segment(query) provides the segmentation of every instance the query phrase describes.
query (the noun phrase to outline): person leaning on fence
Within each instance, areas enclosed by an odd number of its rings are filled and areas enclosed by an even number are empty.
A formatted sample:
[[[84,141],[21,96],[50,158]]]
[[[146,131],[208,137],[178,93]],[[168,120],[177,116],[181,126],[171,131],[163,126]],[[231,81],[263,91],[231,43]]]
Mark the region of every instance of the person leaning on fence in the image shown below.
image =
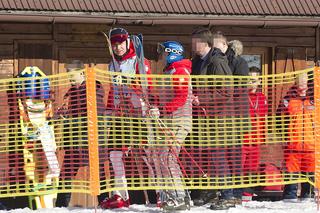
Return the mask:
[[[139,175],[141,174],[143,159],[140,157],[146,153],[140,149],[141,138],[147,138],[146,130],[140,129],[146,124],[142,124],[145,111],[146,100],[143,99],[143,93],[141,84],[145,83],[138,80],[137,74],[143,74],[144,72],[139,70],[137,61],[138,59],[134,49],[133,42],[130,38],[128,32],[122,28],[115,28],[110,30],[110,39],[114,58],[109,65],[109,69],[112,81],[109,93],[107,107],[107,115],[111,124],[108,142],[109,154],[115,180],[114,187],[120,189],[112,191],[112,196],[100,203],[101,208],[110,209],[128,207],[130,204],[129,194],[127,189],[127,183],[124,159],[124,153],[130,151],[134,156],[135,160]],[[146,58],[144,60],[146,75],[151,73],[150,63]],[[149,91],[151,87],[151,82],[148,78]],[[136,135],[127,135],[130,132]],[[134,145],[129,148],[129,143]],[[141,176],[139,181],[142,181]]]
[[[266,139],[267,131],[266,117],[268,113],[268,108],[266,96],[261,92],[260,86],[261,82],[260,69],[256,67],[251,67],[249,71],[250,80],[248,88],[249,92],[249,97],[251,124],[251,130],[244,134],[243,144],[242,149],[242,163],[241,163],[243,175],[245,176],[249,175],[257,175],[259,171],[260,155],[260,146],[265,143]],[[253,193],[253,188],[245,188],[243,194],[246,201],[252,199]],[[254,178],[254,176],[248,178]]]
[[[194,98],[194,114],[198,121],[198,133],[199,141],[206,144],[205,148],[201,143],[202,149],[207,149],[200,152],[201,158],[210,160],[206,162],[208,173],[212,180],[217,179],[213,185],[217,183],[221,185],[223,179],[227,180],[232,175],[226,157],[226,146],[229,141],[224,140],[228,138],[229,130],[231,133],[231,122],[229,118],[230,111],[232,108],[232,89],[229,85],[228,79],[222,78],[200,79],[193,78]],[[227,58],[223,51],[226,51],[227,47],[226,38],[221,34],[212,34],[210,30],[206,29],[198,29],[192,33],[192,50],[195,55],[192,61],[192,71],[193,75],[216,75],[231,76],[232,72],[229,67]],[[200,193],[193,193],[193,197],[195,205],[203,205],[216,199],[216,192],[213,190],[201,190]],[[224,201],[234,201],[233,189],[223,189],[218,203],[213,204],[213,206],[221,206]],[[226,183],[224,185],[231,185]]]
[[[314,119],[315,107],[313,97],[313,88],[308,88],[308,73],[302,73],[297,76],[296,83],[289,91],[289,92],[281,102],[277,110],[277,114],[281,120],[277,123],[285,124],[279,126],[285,137],[283,140],[285,141],[284,152],[284,157],[287,175],[286,181],[298,179],[300,174],[304,175],[312,180],[314,178],[315,166],[315,150]],[[298,202],[298,184],[294,183],[295,184],[286,184],[284,188],[283,197],[284,201],[293,202]],[[314,196],[313,187],[307,182],[301,184],[300,198],[303,200],[308,200]]]
[[[185,178],[186,173],[185,169],[178,158],[185,139],[190,132],[192,127],[192,89],[190,76],[191,70],[191,61],[183,58],[184,48],[179,42],[173,41],[168,41],[158,44],[159,61],[164,67],[164,74],[169,76],[163,79],[160,83],[159,94],[159,107],[150,110],[150,114],[158,123],[158,139],[155,143],[160,144],[154,151],[159,160],[156,170],[157,180],[165,187],[172,187],[175,189],[160,190],[160,195],[161,207],[166,210],[184,210],[190,207],[189,198],[188,194],[183,188],[183,178]]]
[[[63,104],[59,109],[57,113],[63,120],[63,148],[65,152],[59,183],[60,190],[65,190],[69,191],[71,188],[71,182],[77,173],[80,167],[87,166],[89,163],[88,145],[87,140],[88,140],[87,131],[87,106],[86,85],[84,69],[84,64],[79,60],[73,60],[72,63],[66,65],[66,70],[70,75],[69,79],[71,86],[64,96]],[[104,90],[100,82],[96,81],[97,113],[100,117],[105,114],[104,99]],[[70,202],[71,194],[70,192],[65,192],[57,194],[56,207],[68,207]],[[99,134],[103,126],[101,121],[99,119]],[[101,143],[101,138],[99,138],[99,143]],[[103,199],[100,195],[98,199]]]

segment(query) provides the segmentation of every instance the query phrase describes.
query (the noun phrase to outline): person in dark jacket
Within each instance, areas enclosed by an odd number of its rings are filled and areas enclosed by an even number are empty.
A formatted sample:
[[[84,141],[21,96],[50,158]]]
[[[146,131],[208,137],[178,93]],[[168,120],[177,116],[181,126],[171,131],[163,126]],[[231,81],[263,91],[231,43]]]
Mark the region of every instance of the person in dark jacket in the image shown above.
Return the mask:
[[[217,78],[193,78],[194,98],[194,122],[196,123],[194,127],[199,141],[206,144],[206,147],[199,143],[199,154],[200,161],[206,159],[211,162],[206,162],[203,168],[208,171],[209,175],[212,179],[226,177],[230,176],[230,172],[226,157],[226,149],[221,144],[225,145],[228,141],[225,134],[231,130],[228,114],[232,108],[232,103],[233,99],[232,90],[230,79],[221,77]],[[220,33],[212,34],[210,30],[206,29],[200,29],[192,33],[192,49],[195,55],[192,61],[192,71],[193,75],[216,75],[231,76],[232,73],[228,65],[228,61],[226,55],[222,52],[226,50],[227,42],[225,37]],[[195,205],[202,205],[212,201],[216,194],[214,190],[193,191],[193,197]],[[233,193],[232,189],[221,190],[221,200],[229,200],[233,199]]]
[[[242,169],[241,162],[241,149],[242,151],[241,144],[243,140],[243,133],[250,131],[251,121],[250,123],[250,118],[249,101],[247,83],[248,79],[244,78],[234,78],[234,90],[233,97],[234,105],[233,114],[235,117],[233,128],[234,126],[233,136],[236,144],[228,148],[228,161],[232,171],[233,175],[239,176],[242,174],[241,167]],[[228,42],[228,48],[226,51],[229,66],[232,72],[233,76],[249,76],[249,69],[248,64],[245,59],[241,57],[243,50],[243,46],[241,41],[237,40],[233,40]],[[242,198],[242,188],[238,188],[234,190],[234,196],[238,199]],[[240,180],[240,177],[237,179]]]
[[[241,57],[241,56],[243,52],[243,45],[241,41],[237,40],[233,40],[228,42],[228,48],[226,52],[227,57],[228,59],[228,63],[233,75],[238,76],[248,76],[249,74],[249,69],[248,64],[245,59]]]
[[[63,161],[61,174],[59,180],[59,188],[70,190],[72,181],[71,181],[77,173],[80,167],[85,166],[89,164],[88,142],[87,127],[87,102],[86,89],[87,85],[85,80],[84,65],[82,61],[78,60],[73,60],[72,63],[66,65],[67,72],[69,73],[71,86],[64,96],[63,104],[56,113],[63,118],[63,146],[65,153]],[[106,127],[105,122],[100,118],[105,114],[104,99],[105,93],[101,83],[96,80],[96,97],[97,109],[99,132],[99,143],[104,142],[103,136],[103,132]],[[71,192],[60,193],[60,191],[57,196],[56,207],[68,207],[71,197]],[[103,146],[99,146],[100,161],[105,155],[100,148]],[[98,195],[98,200],[102,200],[105,194]],[[102,179],[104,174],[103,173],[101,177]]]

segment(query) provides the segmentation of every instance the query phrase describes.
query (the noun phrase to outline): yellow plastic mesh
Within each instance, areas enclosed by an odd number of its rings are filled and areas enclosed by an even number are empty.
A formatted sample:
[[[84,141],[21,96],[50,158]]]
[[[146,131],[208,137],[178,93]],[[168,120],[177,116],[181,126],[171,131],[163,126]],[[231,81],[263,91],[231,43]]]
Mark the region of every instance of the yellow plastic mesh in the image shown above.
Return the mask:
[[[240,188],[255,186],[282,186],[288,183],[308,182],[314,185],[317,174],[317,131],[318,98],[319,85],[316,79],[319,74],[311,69],[282,74],[244,77],[214,76],[188,76],[150,75],[143,79],[140,75],[127,75],[96,69],[87,69],[64,74],[32,78],[39,97],[30,98],[25,86],[30,78],[19,78],[0,80],[1,113],[0,126],[1,137],[0,142],[0,197],[43,194],[62,192],[75,192],[90,193],[94,195],[115,190],[211,189]],[[42,98],[43,81],[50,82],[50,97]],[[84,83],[72,87],[72,80],[83,73],[86,77]],[[249,90],[256,84],[256,91]]]

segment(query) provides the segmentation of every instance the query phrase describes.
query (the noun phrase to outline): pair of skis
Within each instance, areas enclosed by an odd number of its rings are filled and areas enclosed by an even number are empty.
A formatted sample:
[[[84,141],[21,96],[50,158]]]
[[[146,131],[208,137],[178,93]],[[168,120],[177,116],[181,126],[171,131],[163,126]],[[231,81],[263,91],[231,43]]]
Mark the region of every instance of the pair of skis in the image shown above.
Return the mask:
[[[23,137],[22,138],[24,146],[23,152],[24,160],[24,168],[26,176],[27,186],[29,190],[35,192],[47,189],[48,188],[56,189],[58,186],[58,182],[60,174],[60,168],[56,152],[56,144],[54,130],[53,126],[48,122],[48,117],[52,117],[52,105],[51,101],[40,100],[24,97],[26,94],[25,89],[27,85],[31,86],[31,82],[37,81],[34,79],[29,80],[25,79],[20,83],[18,92],[20,96],[18,100],[18,106],[20,117],[20,126]],[[29,196],[30,206],[32,208],[31,200],[34,199],[35,201],[36,208],[46,208],[55,206],[53,202],[56,196],[56,193],[47,192],[49,194],[41,195]],[[41,178],[39,177],[42,176],[40,171],[35,171],[36,164],[41,164],[42,162],[35,161],[36,150],[33,148],[37,141],[41,141],[42,149],[46,161],[48,165],[48,173]],[[47,76],[37,67],[26,67],[20,74],[30,73],[35,72],[39,73],[42,77]]]

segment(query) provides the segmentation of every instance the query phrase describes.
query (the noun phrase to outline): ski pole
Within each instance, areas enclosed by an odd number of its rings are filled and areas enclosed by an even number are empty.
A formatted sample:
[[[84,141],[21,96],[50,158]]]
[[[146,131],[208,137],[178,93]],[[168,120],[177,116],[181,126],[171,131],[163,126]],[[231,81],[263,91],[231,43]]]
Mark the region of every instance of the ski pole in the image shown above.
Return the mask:
[[[182,149],[188,156],[194,164],[199,170],[202,174],[202,177],[206,178],[207,177],[207,173],[205,173],[199,164],[194,160],[193,156],[188,152],[184,146],[181,146]],[[176,136],[175,135],[166,125],[161,119],[157,118],[156,120],[160,127],[164,132],[169,132],[171,136],[174,140],[175,141],[177,142]]]

